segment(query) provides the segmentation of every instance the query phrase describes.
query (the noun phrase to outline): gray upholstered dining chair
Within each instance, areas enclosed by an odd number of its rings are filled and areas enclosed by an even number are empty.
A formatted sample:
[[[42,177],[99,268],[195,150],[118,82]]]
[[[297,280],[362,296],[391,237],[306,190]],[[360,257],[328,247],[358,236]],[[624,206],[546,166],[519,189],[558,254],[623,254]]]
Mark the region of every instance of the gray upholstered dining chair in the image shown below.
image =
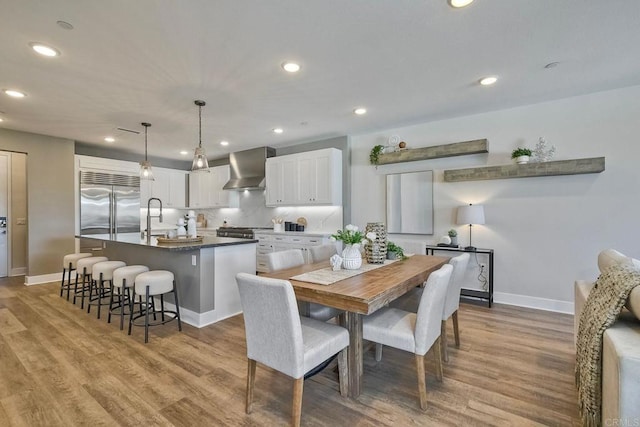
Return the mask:
[[[442,355],[445,362],[449,361],[447,346],[447,337],[446,326],[450,316],[453,320],[453,326],[455,343],[456,347],[460,348],[460,341],[458,319],[458,313],[462,283],[465,272],[466,272],[470,257],[469,253],[464,253],[450,259],[449,264],[453,265],[453,270],[447,292],[443,311],[441,327],[442,347]]]
[[[306,264],[301,249],[290,249],[290,250],[268,253],[266,261],[268,269],[272,272],[300,266]],[[315,303],[309,303],[309,317],[319,320],[326,321],[335,317],[343,313],[341,310]]]
[[[334,243],[322,245],[317,246],[313,246],[309,248],[309,252],[311,257],[311,262],[316,263],[329,260],[332,256],[338,254],[337,249],[335,244]]]
[[[469,262],[470,256],[467,252],[450,259],[449,264],[453,265],[453,270],[448,288],[443,311],[441,326],[441,339],[442,357],[446,363],[449,361],[447,345],[447,335],[446,330],[447,320],[451,317],[453,321],[454,336],[456,347],[460,347],[460,341],[458,319],[458,313],[461,289],[465,273]],[[406,311],[417,312],[423,289],[419,287],[399,298],[391,303],[389,306],[402,309]]]
[[[346,380],[348,376],[346,358],[346,349],[349,344],[349,332],[340,326],[299,316],[292,284],[285,280],[266,278],[240,272],[236,277],[243,311],[247,346],[248,370],[246,396],[246,412],[251,414],[255,379],[256,361],[278,371],[294,379],[292,411],[292,425],[300,425],[304,375],[337,353],[341,396],[346,396],[347,390]]]
[[[442,382],[442,367],[440,343],[441,319],[444,302],[453,268],[450,264],[445,264],[438,270],[429,275],[422,293],[417,313],[413,313],[391,307],[383,308],[363,319],[363,339],[376,343],[376,360],[381,360],[383,344],[415,354],[415,360],[417,372],[420,404],[421,409],[426,410],[427,403],[424,355],[431,349],[436,362],[436,377]]]

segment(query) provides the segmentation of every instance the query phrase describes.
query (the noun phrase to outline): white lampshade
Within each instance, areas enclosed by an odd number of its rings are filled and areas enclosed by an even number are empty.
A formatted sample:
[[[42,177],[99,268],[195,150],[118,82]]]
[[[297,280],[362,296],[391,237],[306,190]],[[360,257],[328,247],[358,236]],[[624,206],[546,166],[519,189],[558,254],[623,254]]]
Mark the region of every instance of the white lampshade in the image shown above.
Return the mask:
[[[456,222],[458,225],[475,224],[485,224],[485,220],[484,209],[483,205],[474,205],[471,204],[467,205],[458,207],[457,212],[457,217]]]

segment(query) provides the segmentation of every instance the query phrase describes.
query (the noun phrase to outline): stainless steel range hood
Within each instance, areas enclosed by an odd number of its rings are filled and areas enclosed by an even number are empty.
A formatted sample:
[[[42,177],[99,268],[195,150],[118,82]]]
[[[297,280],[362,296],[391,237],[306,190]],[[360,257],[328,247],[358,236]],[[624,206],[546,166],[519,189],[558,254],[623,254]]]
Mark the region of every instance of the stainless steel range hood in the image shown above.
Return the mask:
[[[230,165],[230,180],[224,185],[223,189],[228,190],[259,190],[265,188],[265,166],[266,158],[275,156],[275,149],[270,147],[260,147],[258,148],[231,153],[229,157]]]

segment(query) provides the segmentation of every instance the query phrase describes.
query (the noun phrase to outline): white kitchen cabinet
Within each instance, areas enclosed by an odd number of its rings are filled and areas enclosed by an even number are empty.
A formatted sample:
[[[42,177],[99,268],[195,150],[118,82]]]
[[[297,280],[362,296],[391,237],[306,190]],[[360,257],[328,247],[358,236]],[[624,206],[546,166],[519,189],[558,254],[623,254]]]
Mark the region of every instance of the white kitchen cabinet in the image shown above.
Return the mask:
[[[146,207],[149,198],[153,197],[158,198],[162,201],[164,207],[177,208],[186,208],[186,176],[187,172],[183,171],[156,167],[153,167],[154,181],[141,180],[140,187],[140,192],[141,206]]]
[[[328,235],[324,236],[319,235],[315,236],[308,236],[292,234],[281,234],[255,233],[254,238],[258,240],[256,266],[258,272],[269,272],[266,259],[268,253],[282,251],[292,249],[299,249],[301,250],[306,263],[310,263],[311,259],[309,249],[311,247],[329,243]]]
[[[302,206],[325,205],[342,205],[342,154],[340,150],[333,148],[325,149],[276,157],[267,159],[266,176],[267,206]]]
[[[230,169],[228,165],[211,167],[209,172],[191,172],[189,175],[189,207],[194,208],[210,208],[239,207],[239,196],[238,192],[229,190],[223,190],[223,186],[228,182],[230,175]]]
[[[297,158],[295,156],[284,156],[267,158],[265,171],[266,175],[266,202],[267,206],[293,205],[297,204],[297,193],[295,184],[297,179]]]

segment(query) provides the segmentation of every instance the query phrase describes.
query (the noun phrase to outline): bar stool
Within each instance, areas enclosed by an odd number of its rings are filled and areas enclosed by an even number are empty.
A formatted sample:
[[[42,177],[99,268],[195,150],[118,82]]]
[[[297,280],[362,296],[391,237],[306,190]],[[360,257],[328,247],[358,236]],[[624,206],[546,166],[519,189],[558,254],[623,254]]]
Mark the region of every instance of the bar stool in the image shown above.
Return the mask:
[[[109,306],[108,323],[110,323],[112,314],[119,314],[120,318],[120,330],[123,330],[125,310],[125,304],[131,307],[131,291],[138,275],[149,271],[149,267],[142,265],[133,265],[119,268],[113,272],[112,283],[113,286],[110,298]],[[114,307],[114,299],[117,290],[118,306]],[[142,295],[140,295],[140,308],[139,312],[142,313]],[[132,315],[135,311],[130,311],[128,315]]]
[[[97,318],[100,319],[101,311],[101,307],[103,304],[103,299],[111,294],[113,272],[117,269],[126,266],[126,263],[121,261],[105,261],[94,264],[92,274],[94,280],[90,283],[88,307],[87,313],[90,313],[91,305],[97,305]],[[108,293],[105,287],[105,282],[109,282]],[[96,291],[96,296],[92,295],[94,290]],[[104,305],[108,304],[106,301]]]
[[[60,291],[60,297],[63,297],[63,292],[66,288],[67,294],[66,300],[69,301],[71,286],[71,272],[76,270],[76,264],[78,260],[84,258],[90,257],[93,255],[90,253],[76,253],[72,254],[68,254],[63,257],[63,271],[61,284]],[[65,277],[68,272],[68,280],[65,285]]]
[[[90,257],[79,259],[76,264],[76,279],[75,281],[73,302],[75,306],[77,296],[80,292],[82,296],[81,305],[82,310],[84,307],[84,300],[86,291],[89,291],[91,283],[93,279],[92,273],[94,265],[100,262],[108,261],[108,257],[94,257]],[[82,288],[78,290],[78,276],[82,276]]]
[[[141,313],[135,316],[131,314],[129,320],[129,327],[128,334],[131,334],[132,325],[145,327],[145,343],[148,343],[148,327],[158,325],[177,319],[179,331],[182,331],[181,321],[180,317],[178,295],[176,288],[174,276],[173,272],[162,270],[155,270],[140,274],[135,278],[134,291],[131,301],[135,301],[135,295],[145,295],[145,301],[146,309]],[[161,309],[161,320],[153,323],[149,323],[150,308],[152,305],[151,297],[160,295]],[[165,310],[164,303],[164,294],[174,293],[176,311]],[[144,325],[135,323],[134,320],[143,317],[145,318]],[[165,313],[175,315],[165,321]],[[156,315],[157,312],[153,306],[151,314]],[[130,310],[133,311],[133,306],[130,302]]]

